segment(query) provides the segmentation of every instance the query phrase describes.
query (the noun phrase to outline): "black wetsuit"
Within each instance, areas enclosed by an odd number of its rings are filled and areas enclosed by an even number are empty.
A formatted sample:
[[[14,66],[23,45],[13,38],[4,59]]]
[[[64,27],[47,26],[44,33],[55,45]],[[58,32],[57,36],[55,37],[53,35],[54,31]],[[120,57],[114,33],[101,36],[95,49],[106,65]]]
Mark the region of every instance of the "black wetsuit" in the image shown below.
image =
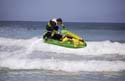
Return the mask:
[[[47,38],[51,39],[60,40],[62,37],[62,35],[54,33],[54,35],[52,35],[53,31],[58,31],[59,27],[55,25],[51,25],[50,27],[47,23],[46,29],[47,31],[43,37],[45,39],[49,39]]]

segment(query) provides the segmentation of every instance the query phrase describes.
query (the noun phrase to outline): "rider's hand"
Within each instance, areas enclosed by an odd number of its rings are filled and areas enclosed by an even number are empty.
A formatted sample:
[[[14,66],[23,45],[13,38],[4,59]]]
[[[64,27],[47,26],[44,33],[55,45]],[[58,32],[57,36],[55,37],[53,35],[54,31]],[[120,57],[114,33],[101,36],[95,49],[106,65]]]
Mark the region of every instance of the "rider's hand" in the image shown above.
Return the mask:
[[[61,26],[64,27],[64,24],[62,22]]]
[[[57,32],[57,34],[60,34],[60,32]]]

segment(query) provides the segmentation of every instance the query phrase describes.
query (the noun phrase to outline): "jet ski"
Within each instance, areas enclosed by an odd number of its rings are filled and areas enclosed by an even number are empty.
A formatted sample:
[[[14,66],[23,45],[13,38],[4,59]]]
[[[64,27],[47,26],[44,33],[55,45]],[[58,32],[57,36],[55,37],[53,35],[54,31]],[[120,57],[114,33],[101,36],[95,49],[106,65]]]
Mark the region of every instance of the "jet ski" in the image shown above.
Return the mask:
[[[70,48],[83,48],[87,46],[87,45],[84,39],[81,37],[70,31],[66,29],[62,29],[61,32],[61,36],[62,34],[64,38],[61,39],[63,40],[59,40],[49,39],[48,37],[47,41],[45,38],[44,41],[46,43],[56,45],[65,47]]]

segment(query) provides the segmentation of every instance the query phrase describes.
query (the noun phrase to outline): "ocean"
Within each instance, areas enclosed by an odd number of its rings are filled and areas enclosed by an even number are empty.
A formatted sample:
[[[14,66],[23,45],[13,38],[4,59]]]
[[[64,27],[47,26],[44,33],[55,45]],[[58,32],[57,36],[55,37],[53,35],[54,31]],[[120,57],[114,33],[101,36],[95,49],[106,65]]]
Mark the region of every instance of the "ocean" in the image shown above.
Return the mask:
[[[75,33],[84,38],[84,39],[87,43],[87,47],[83,48],[76,49],[70,48],[60,47],[60,46],[48,44],[43,42],[42,36],[45,31],[45,27],[47,23],[48,22],[42,22],[22,21],[0,21],[0,81],[124,81],[125,79],[125,27],[125,23],[93,23],[71,22],[65,22],[67,29]],[[60,28],[59,32],[61,30],[61,26]]]

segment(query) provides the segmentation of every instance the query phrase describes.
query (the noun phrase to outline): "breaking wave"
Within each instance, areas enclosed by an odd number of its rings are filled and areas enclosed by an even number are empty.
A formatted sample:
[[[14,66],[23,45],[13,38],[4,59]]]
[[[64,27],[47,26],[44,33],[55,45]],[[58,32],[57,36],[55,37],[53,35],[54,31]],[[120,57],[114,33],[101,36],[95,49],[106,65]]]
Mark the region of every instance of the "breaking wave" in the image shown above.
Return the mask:
[[[20,39],[2,38],[1,36],[0,41],[0,68],[19,69],[40,69],[49,70],[53,70],[60,71],[58,70],[71,72],[88,71],[121,71],[125,70],[125,61],[123,60],[103,60],[91,59],[87,59],[89,60],[82,59],[83,56],[84,58],[89,55],[89,56],[96,57],[100,56],[101,57],[111,55],[111,57],[115,56],[116,55],[120,55],[125,56],[125,43],[114,42],[108,41],[87,41],[87,47],[78,49],[67,48],[54,45],[49,45],[51,44],[44,43],[42,39],[35,37],[36,38],[26,39]],[[77,59],[73,59],[72,57],[74,54],[77,58],[77,56],[82,56],[81,58],[81,60],[79,60],[80,57]],[[46,58],[47,55],[51,57],[50,58]],[[64,58],[66,59],[61,59],[61,55]],[[65,58],[66,57],[68,58]]]

